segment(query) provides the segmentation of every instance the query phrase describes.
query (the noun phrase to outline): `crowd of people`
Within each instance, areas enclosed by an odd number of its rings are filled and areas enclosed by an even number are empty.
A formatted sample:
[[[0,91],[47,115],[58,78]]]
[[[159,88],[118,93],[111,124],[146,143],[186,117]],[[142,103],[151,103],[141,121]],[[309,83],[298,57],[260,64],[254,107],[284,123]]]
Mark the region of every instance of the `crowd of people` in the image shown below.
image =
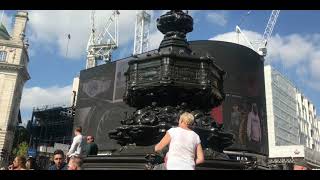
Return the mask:
[[[60,149],[55,150],[53,154],[53,161],[47,170],[81,170],[83,162],[83,157],[87,155],[97,155],[98,151],[98,146],[94,141],[94,137],[90,135],[86,137],[86,142],[82,133],[82,127],[77,127],[74,132],[75,136],[73,140],[72,144],[67,154],[66,154]],[[32,157],[16,156],[11,165],[6,168],[1,169],[14,170],[38,170],[40,169],[37,164],[35,159]]]
[[[204,155],[199,135],[194,132],[190,128],[194,121],[194,117],[191,113],[185,112],[180,117],[178,127],[175,127],[168,130],[162,139],[155,147],[155,152],[159,152],[169,145],[169,150],[165,157],[165,163],[161,165],[162,169],[171,170],[194,170],[196,165],[204,162]],[[74,131],[75,136],[69,150],[66,155],[61,149],[55,150],[53,154],[53,162],[51,166],[49,166],[48,170],[82,170],[83,157],[87,155],[97,155],[98,151],[98,147],[94,140],[94,136],[86,136],[86,142],[84,137],[82,134],[82,127],[77,127]],[[12,164],[6,169],[11,170],[37,170],[38,168],[34,159],[30,158],[27,159],[23,156],[16,156]]]
[[[204,153],[201,144],[200,136],[189,127],[194,123],[194,116],[190,113],[186,112],[180,115],[178,127],[174,127],[169,129],[159,143],[155,145],[154,151],[159,152],[163,151],[169,145],[168,151],[165,156],[164,163],[154,167],[154,170],[195,170],[195,166],[204,162]],[[66,155],[62,150],[58,149],[53,152],[53,164],[46,170],[82,170],[83,157],[89,155],[97,155],[98,151],[98,147],[94,140],[94,136],[86,136],[86,140],[82,133],[82,127],[77,127],[74,131],[74,136],[72,144]],[[37,170],[39,169],[34,158],[30,157],[26,159],[24,156],[18,156],[13,160],[12,164],[8,166],[7,170]],[[296,164],[293,170],[304,170],[309,169],[304,165]]]

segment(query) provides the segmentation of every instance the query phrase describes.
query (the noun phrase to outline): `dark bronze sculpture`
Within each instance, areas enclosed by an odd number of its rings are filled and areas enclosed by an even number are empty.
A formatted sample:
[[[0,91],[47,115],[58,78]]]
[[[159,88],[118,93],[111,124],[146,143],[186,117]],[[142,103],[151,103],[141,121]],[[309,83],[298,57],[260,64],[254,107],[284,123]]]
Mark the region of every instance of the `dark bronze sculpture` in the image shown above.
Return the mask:
[[[123,125],[108,133],[111,139],[115,139],[120,145],[125,146],[129,144],[136,144],[136,146],[148,146],[156,144],[164,135],[167,130],[174,126],[177,126],[180,114],[185,111],[192,112],[195,118],[195,122],[192,128],[201,138],[202,145],[207,151],[206,157],[213,157],[215,152],[223,153],[223,149],[233,144],[233,135],[223,131],[222,127],[215,123],[209,113],[211,109],[220,105],[225,97],[223,89],[223,84],[225,72],[216,64],[213,57],[207,57],[199,56],[196,52],[192,52],[186,38],[186,34],[193,30],[193,18],[181,10],[172,10],[161,16],[157,21],[157,28],[164,34],[164,38],[161,43],[158,50],[150,53],[135,56],[136,59],[129,62],[129,66],[126,76],[126,92],[124,96],[125,102],[129,105],[139,109],[120,123]],[[149,159],[157,159],[153,157],[148,156]]]

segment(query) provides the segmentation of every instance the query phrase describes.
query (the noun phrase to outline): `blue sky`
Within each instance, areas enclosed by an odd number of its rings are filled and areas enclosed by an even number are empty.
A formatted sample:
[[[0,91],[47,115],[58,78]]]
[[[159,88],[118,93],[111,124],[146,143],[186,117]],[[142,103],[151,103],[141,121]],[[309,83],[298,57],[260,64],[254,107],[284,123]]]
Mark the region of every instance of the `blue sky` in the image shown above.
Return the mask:
[[[31,118],[32,107],[55,104],[58,105],[70,105],[72,81],[85,66],[86,53],[85,49],[89,37],[90,25],[90,11],[38,11],[29,11],[29,20],[27,28],[27,37],[30,43],[29,52],[30,62],[28,67],[31,78],[25,85],[21,105],[22,119],[25,122]],[[277,69],[282,72],[291,79],[316,106],[319,113],[320,97],[318,94],[320,90],[320,73],[317,69],[320,65],[320,41],[319,25],[320,11],[291,11],[281,11],[276,25],[268,45],[268,56],[265,58]],[[233,10],[229,11],[221,10],[193,10],[189,13],[194,17],[194,31],[188,34],[188,40],[201,40],[214,39],[235,42],[236,36],[234,33],[235,27],[241,20],[244,16],[244,20],[240,27],[246,35],[250,41],[256,41],[263,33],[272,10],[252,10],[250,14],[246,15],[249,10]],[[119,29],[119,40],[120,47],[114,52],[113,57],[115,59],[123,58],[129,56],[132,52],[133,46],[135,15],[135,11],[131,10],[120,10]],[[150,29],[150,49],[156,48],[159,44],[163,36],[157,31],[155,21],[164,11],[151,11],[152,19],[152,23]],[[96,23],[98,27],[102,27],[106,20],[110,15],[112,11],[96,11]],[[15,11],[5,11],[3,22],[6,26],[9,32],[11,32]],[[67,34],[71,35],[68,54],[66,57]]]

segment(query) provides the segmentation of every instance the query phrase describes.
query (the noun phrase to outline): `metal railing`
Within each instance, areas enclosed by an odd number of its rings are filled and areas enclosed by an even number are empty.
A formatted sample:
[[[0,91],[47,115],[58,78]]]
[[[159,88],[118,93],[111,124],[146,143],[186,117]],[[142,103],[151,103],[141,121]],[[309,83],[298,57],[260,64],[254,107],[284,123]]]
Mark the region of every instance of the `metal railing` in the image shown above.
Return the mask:
[[[35,107],[33,107],[33,111],[35,112],[42,111],[49,109],[59,108],[63,108],[68,107],[67,105],[63,104],[49,104],[51,105],[46,105]]]

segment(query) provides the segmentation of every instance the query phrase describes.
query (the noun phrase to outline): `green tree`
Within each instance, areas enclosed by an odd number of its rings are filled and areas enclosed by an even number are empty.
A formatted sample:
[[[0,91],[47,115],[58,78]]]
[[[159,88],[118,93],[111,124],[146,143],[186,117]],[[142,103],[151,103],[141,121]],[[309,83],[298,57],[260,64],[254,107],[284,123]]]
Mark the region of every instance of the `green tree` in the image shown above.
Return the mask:
[[[13,149],[13,152],[12,152],[14,156],[27,156],[28,148],[28,144],[27,142],[23,142],[21,143],[20,143],[17,147]]]
[[[30,134],[26,128],[22,126],[17,126],[15,132],[13,144],[13,147],[17,147],[21,142],[29,142]]]
[[[28,130],[22,126],[17,126],[15,132],[12,149],[11,156],[12,154],[11,158],[13,158],[17,156],[17,155],[21,155],[26,156],[27,154],[28,148],[28,144],[30,136]]]

